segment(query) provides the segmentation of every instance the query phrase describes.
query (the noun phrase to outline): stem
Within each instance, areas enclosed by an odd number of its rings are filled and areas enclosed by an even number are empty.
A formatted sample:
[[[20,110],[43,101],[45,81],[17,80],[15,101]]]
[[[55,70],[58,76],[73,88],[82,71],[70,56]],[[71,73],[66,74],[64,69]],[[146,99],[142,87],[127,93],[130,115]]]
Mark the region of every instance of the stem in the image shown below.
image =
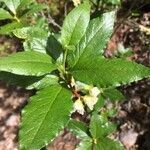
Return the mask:
[[[68,49],[65,49],[63,61],[63,65],[65,71],[66,69],[66,61]]]
[[[20,22],[19,18],[15,15],[14,18],[17,22]]]
[[[92,150],[95,150],[95,146],[97,143],[96,139],[93,139],[92,146]],[[96,142],[96,143],[95,144],[95,142]]]
[[[59,69],[60,76],[63,80],[67,81],[68,77],[66,76],[68,76],[66,70],[66,66],[67,52],[68,50],[64,48],[63,60],[62,64],[58,66],[58,71]]]

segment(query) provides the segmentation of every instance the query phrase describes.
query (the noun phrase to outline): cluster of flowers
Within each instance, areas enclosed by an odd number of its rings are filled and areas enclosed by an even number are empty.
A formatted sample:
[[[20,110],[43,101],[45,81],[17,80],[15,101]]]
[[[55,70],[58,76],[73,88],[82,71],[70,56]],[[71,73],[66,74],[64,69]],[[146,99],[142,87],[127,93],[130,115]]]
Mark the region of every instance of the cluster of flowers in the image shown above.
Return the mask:
[[[100,94],[100,90],[96,87],[90,86],[85,84],[78,81],[75,82],[73,78],[72,83],[76,90],[80,92],[85,93],[85,95],[84,96],[80,95],[78,98],[74,103],[74,113],[76,110],[79,114],[83,115],[85,111],[85,106],[86,106],[91,110],[93,110],[95,104],[97,103],[98,99],[98,95]]]

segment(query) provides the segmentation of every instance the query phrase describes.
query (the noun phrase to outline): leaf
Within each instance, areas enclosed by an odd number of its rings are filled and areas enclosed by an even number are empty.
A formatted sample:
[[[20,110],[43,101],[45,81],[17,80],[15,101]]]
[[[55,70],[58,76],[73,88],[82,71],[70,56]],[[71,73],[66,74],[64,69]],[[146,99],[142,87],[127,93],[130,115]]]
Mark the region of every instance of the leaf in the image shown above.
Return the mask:
[[[27,12],[24,14],[23,15],[22,17],[21,15],[21,19],[25,18],[27,15],[31,15],[38,12],[42,11],[42,10],[47,8],[47,6],[43,4],[37,4],[33,3],[35,4],[29,5]]]
[[[86,124],[82,122],[78,121],[72,119],[72,120],[69,121],[68,126],[68,127],[72,133],[73,132],[77,137],[77,138],[81,139],[81,141],[77,147],[76,150],[91,150],[92,146],[92,140],[88,135],[88,128]]]
[[[2,0],[11,11],[12,13],[16,15],[16,10],[20,4],[20,0]]]
[[[118,112],[117,108],[112,107],[114,108],[109,108],[105,109],[105,113],[102,115],[106,115],[109,119],[111,116],[111,118],[116,116]],[[106,105],[106,107],[107,107],[107,106]],[[108,105],[108,107],[109,107],[109,106]]]
[[[23,8],[22,7],[30,5],[32,2],[35,2],[35,0],[21,0],[19,7],[19,8]]]
[[[9,84],[10,85],[16,85],[22,87],[23,87],[29,90],[33,89],[37,89],[37,90],[41,89],[54,85],[58,84],[58,77],[54,75],[49,75],[37,77],[35,76],[26,76],[18,75],[7,72],[0,72],[0,80],[1,80]]]
[[[52,58],[47,55],[42,53],[36,52],[20,52],[15,54],[14,54],[7,56],[9,57],[4,57],[0,59],[0,71],[4,71],[9,72],[20,75],[35,76],[41,76],[45,74],[49,73],[56,69],[56,67],[52,62]]]
[[[102,115],[98,115],[97,113],[94,113],[92,116],[90,124],[90,132],[94,140],[95,139],[103,138],[105,137],[111,133],[116,129],[116,125],[113,124],[109,122],[107,118],[106,117]]]
[[[30,31],[28,33],[28,37],[33,38],[31,37],[40,38],[44,38],[48,36],[48,31],[44,29],[40,28],[42,27],[38,27],[34,26],[36,27],[32,27]]]
[[[31,87],[31,85],[35,83],[36,82],[37,82],[43,78],[43,76],[38,77],[32,76],[23,76],[14,74],[7,72],[0,72],[0,80],[1,80],[9,84],[10,85],[15,85],[26,88],[31,89],[33,89],[33,87]],[[27,88],[30,86],[31,88]]]
[[[89,137],[82,139],[81,141],[75,150],[92,150],[92,139]]]
[[[46,40],[42,38],[35,38],[33,37],[30,41],[29,39],[24,42],[24,47],[25,51],[35,51],[39,52],[46,53]]]
[[[12,19],[13,18],[8,11],[4,10],[5,9],[0,8],[0,20],[8,19]]]
[[[18,28],[24,27],[22,26],[24,25],[20,22],[14,22],[1,26],[0,27],[0,34],[6,34],[4,35],[9,34],[11,34],[9,33]]]
[[[58,85],[59,78],[57,76],[53,75],[46,75],[46,76],[36,82],[26,88],[29,89],[33,89],[34,88],[40,90],[53,85]]]
[[[43,17],[41,18],[42,17],[38,18],[40,17],[36,18],[36,23],[35,27],[42,29],[44,29],[45,32],[45,29],[48,33],[49,29],[49,25],[47,19]]]
[[[52,35],[51,34],[48,38],[47,45],[47,47],[46,50],[47,48],[47,52],[53,59],[57,60],[62,52],[63,52],[63,50],[62,46],[56,38]]]
[[[84,60],[81,61],[80,64],[76,65],[74,68],[70,69],[71,72],[76,80],[83,82],[87,84],[93,84],[102,88],[106,87],[115,86],[113,87],[119,86],[122,84],[127,84],[132,82],[137,81],[145,77],[149,77],[150,75],[150,69],[140,64],[133,62],[120,59],[108,59],[102,58],[96,57],[98,58],[88,58],[88,61]]]
[[[99,115],[96,113],[95,112],[91,119],[90,126],[90,131],[92,136],[90,139],[90,136],[85,136],[81,137],[81,141],[77,147],[76,150],[92,150],[90,149],[99,150],[104,150],[108,149],[119,150],[123,150],[120,148],[122,148],[119,142],[111,140],[112,139],[107,138],[107,135],[111,133],[116,129],[116,126],[108,121],[107,116],[103,115]],[[78,124],[76,128],[76,124],[75,123],[73,130],[74,128],[77,133],[80,133],[80,128],[77,128],[78,126]]]
[[[17,37],[21,39],[26,39],[28,36],[28,32],[33,28],[31,27],[22,27],[24,28],[20,28],[13,31],[13,34]]]
[[[88,137],[87,132],[88,132],[88,128],[85,123],[78,121],[71,119],[73,120],[70,120],[67,127],[69,128],[71,132],[72,132],[78,137],[82,139],[83,138]]]
[[[114,11],[112,12],[104,13],[102,16],[95,19],[91,20],[85,34],[77,46],[75,52],[68,54],[68,59],[69,67],[79,66],[78,65],[83,62],[81,61],[84,60],[89,61],[89,57],[92,58],[99,55],[99,56],[103,54],[104,49],[113,31],[113,29],[115,18],[115,13]]]
[[[106,98],[108,98],[112,101],[122,100],[126,98],[124,96],[119,90],[112,88],[111,89],[107,89],[103,91],[103,96]]]
[[[108,138],[102,138],[97,142],[98,143],[94,145],[95,150],[124,150],[123,146],[121,145],[122,144],[117,141],[112,140]]]
[[[94,111],[98,111],[98,113],[103,106],[104,106],[105,102],[105,101],[102,95],[100,95],[98,100],[96,104],[94,106]]]
[[[30,99],[29,103],[24,109],[22,112],[22,118],[21,129],[19,133],[20,149],[32,149],[30,150],[36,149],[36,150],[41,148],[47,144],[52,140],[54,139],[54,138],[67,123],[68,123],[71,109],[72,109],[71,92],[70,92],[66,89],[60,86],[51,86],[40,91],[34,96]]]
[[[84,3],[77,7],[72,10],[67,16],[64,21],[61,34],[61,41],[63,46],[65,47],[71,45],[76,45],[80,40],[84,34],[87,28],[90,18],[90,6],[88,2],[86,3]]]
[[[36,51],[44,53],[46,53],[47,44],[48,36],[48,32],[45,30],[41,28],[35,27],[29,27],[29,31],[27,28],[26,34],[25,37],[26,35],[26,40],[23,45],[24,45],[25,52],[26,51]]]

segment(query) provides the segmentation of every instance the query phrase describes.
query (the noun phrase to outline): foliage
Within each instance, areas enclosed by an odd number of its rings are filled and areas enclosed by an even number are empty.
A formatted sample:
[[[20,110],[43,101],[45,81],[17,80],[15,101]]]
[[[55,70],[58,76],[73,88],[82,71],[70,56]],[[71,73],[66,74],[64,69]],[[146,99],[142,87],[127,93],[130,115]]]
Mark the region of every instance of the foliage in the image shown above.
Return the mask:
[[[29,19],[32,15],[32,19],[36,19],[36,15],[33,15],[38,12],[39,12],[47,7],[45,6],[47,5],[39,4],[34,0],[0,0],[1,3],[2,1],[3,6],[4,7],[0,9],[0,20],[6,20],[7,23],[2,26],[0,26],[0,34],[7,34],[11,33],[14,29],[20,28],[28,26],[28,24],[32,24]]]
[[[24,40],[24,51],[1,58],[0,63],[0,78],[11,84],[17,84],[28,89],[36,89],[37,91],[36,95],[32,96],[28,103],[22,111],[22,121],[19,136],[20,149],[40,149],[54,139],[64,127],[68,127],[78,137],[82,139],[81,143],[77,147],[78,150],[105,149],[123,149],[120,143],[109,138],[109,136],[117,127],[107,119],[114,113],[114,110],[105,110],[104,107],[106,98],[112,101],[120,100],[124,98],[121,92],[115,88],[123,84],[128,84],[150,76],[150,69],[142,65],[120,58],[114,58],[108,59],[103,56],[104,49],[112,33],[115,19],[115,11],[105,13],[96,18],[90,19],[90,4],[86,1],[75,8],[66,16],[61,30],[61,34],[52,33],[45,27],[46,23],[44,19],[40,18],[35,26],[28,25],[18,26],[18,24],[26,22],[26,18],[24,14],[19,14],[21,8],[23,7],[27,15],[41,10],[41,6],[28,0],[22,0],[12,1],[2,0],[8,8],[0,10],[3,15],[0,19],[8,19],[13,20],[9,25],[9,31],[13,31],[14,35]],[[75,112],[82,115],[87,113],[90,117],[90,123],[79,122],[70,118],[71,114]],[[5,29],[6,26],[1,28],[0,32],[6,33]],[[32,2],[32,6],[28,4]]]

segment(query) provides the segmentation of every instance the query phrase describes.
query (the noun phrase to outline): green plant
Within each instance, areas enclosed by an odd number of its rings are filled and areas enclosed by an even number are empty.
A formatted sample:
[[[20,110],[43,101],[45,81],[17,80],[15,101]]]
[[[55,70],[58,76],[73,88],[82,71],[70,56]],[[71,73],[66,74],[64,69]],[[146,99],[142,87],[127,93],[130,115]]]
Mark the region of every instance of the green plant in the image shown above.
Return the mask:
[[[9,34],[14,30],[18,28],[25,27],[29,25],[30,24],[32,25],[35,19],[36,21],[37,17],[37,13],[46,8],[48,8],[45,5],[37,3],[35,0],[0,0],[2,8],[0,8],[0,20],[4,20],[6,21],[4,25],[0,26],[0,34]],[[32,19],[32,20],[30,19],[31,17]]]
[[[150,76],[150,69],[142,65],[119,58],[106,59],[103,55],[104,49],[112,33],[115,19],[115,12],[108,12],[103,14],[99,17],[90,20],[90,6],[88,2],[85,2],[72,10],[66,17],[61,30],[61,35],[50,33],[46,30],[46,34],[41,34],[42,39],[46,40],[42,49],[42,50],[33,49],[28,49],[23,52],[20,52],[0,59],[0,78],[11,84],[16,84],[27,88],[28,89],[37,89],[37,94],[31,97],[27,105],[22,111],[22,118],[21,127],[19,133],[19,137],[20,149],[40,149],[53,140],[64,127],[68,127],[72,132],[82,139],[81,143],[77,147],[78,150],[95,149],[93,150],[106,149],[123,149],[120,143],[109,138],[109,135],[115,130],[116,126],[107,119],[115,114],[116,110],[112,109],[105,109],[105,98],[114,101],[122,99],[123,95],[115,88],[121,85],[130,83]],[[70,118],[73,112],[79,112],[81,115],[86,114],[89,118],[88,123],[80,122]],[[28,37],[29,32],[33,33],[29,28],[28,32],[17,32],[17,36],[23,36]],[[35,27],[34,35],[41,33],[40,29]]]

